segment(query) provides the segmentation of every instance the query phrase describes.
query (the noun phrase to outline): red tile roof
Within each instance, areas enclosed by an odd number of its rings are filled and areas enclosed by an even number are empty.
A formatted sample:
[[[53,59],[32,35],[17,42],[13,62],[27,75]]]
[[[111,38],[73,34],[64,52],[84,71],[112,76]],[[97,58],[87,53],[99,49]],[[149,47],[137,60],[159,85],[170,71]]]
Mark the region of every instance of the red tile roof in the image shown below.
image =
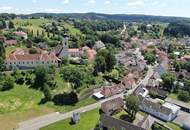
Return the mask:
[[[69,53],[79,53],[81,51],[77,48],[70,48],[72,49],[68,49]]]
[[[17,31],[19,32],[14,32],[15,35],[20,36],[26,36],[28,34],[22,31]]]
[[[6,40],[5,43],[7,45],[16,45],[17,43],[17,41],[15,40]]]
[[[94,60],[97,53],[94,49],[89,49],[85,51],[87,52],[86,53],[89,60]]]

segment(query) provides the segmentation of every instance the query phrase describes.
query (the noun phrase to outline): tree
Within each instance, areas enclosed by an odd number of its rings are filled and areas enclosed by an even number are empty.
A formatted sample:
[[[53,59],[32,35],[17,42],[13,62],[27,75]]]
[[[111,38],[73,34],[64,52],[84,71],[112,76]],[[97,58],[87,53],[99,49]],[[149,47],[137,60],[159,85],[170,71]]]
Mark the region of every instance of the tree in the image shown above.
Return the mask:
[[[15,27],[13,21],[10,21],[9,23],[9,27],[10,29],[14,29]]]
[[[39,89],[37,88],[42,89],[46,82],[47,82],[48,70],[46,67],[42,66],[39,66],[35,68],[34,73],[35,77],[33,86],[32,87],[37,89]]]
[[[127,111],[131,116],[131,118],[132,120],[136,118],[135,117],[136,114],[139,110],[139,101],[138,97],[131,95],[127,97],[126,98],[126,103]]]
[[[29,48],[29,53],[32,54],[37,54],[38,52],[36,48],[31,48],[30,50]]]
[[[4,59],[5,59],[5,48],[3,44],[4,43],[0,41],[0,57]]]
[[[163,88],[170,92],[173,90],[174,82],[175,80],[176,82],[176,78],[175,74],[171,73],[164,73],[161,77],[163,81]]]
[[[189,73],[190,71],[190,61],[186,62],[184,66],[185,66],[185,68]]]
[[[45,101],[51,101],[52,97],[52,96],[49,86],[46,84],[44,84],[43,89],[44,97]]]
[[[182,101],[187,102],[190,100],[190,96],[189,92],[185,91],[181,90],[183,91],[180,91],[178,95],[178,99]]]
[[[63,79],[73,84],[74,89],[76,89],[82,85],[82,81],[84,77],[83,72],[80,70],[81,69],[74,66],[65,66],[67,67],[63,67],[61,71],[61,76],[62,74]]]
[[[182,68],[180,63],[175,61],[174,63],[174,67],[176,72],[179,72],[181,69]]]
[[[14,86],[14,80],[11,76],[7,75],[4,77],[4,81],[3,82],[1,86],[0,84],[0,90],[3,91],[9,90],[13,88]]]
[[[156,60],[156,56],[152,53],[148,52],[144,54],[146,55],[144,57],[146,61],[147,59],[148,64],[153,64]]]
[[[105,72],[107,68],[106,67],[107,65],[104,57],[102,56],[98,56],[97,58],[96,56],[95,63],[95,71],[96,73],[101,72],[105,73],[103,72]]]
[[[115,65],[116,63],[116,59],[114,53],[113,55],[113,50],[111,49],[103,49],[105,50],[100,50],[97,55],[95,61],[95,72],[102,72],[104,73],[106,71],[111,71]]]
[[[0,20],[0,29],[5,29],[6,27],[6,22],[4,20]]]
[[[1,73],[4,69],[5,68],[4,64],[4,60],[1,56],[0,58],[0,71]]]

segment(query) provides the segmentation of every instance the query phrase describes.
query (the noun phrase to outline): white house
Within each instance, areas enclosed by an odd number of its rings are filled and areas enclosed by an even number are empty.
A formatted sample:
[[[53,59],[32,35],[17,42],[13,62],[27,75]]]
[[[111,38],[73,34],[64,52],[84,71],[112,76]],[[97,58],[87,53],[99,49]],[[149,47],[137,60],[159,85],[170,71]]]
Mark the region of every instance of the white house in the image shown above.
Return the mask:
[[[165,121],[171,121],[176,118],[180,109],[181,108],[175,105],[170,103],[166,103],[162,105],[162,104],[155,102],[154,102],[148,98],[144,98],[141,96],[139,96],[140,102],[140,106],[139,106],[141,110],[146,112],[156,117]]]
[[[28,39],[28,37],[27,33],[26,33],[22,31],[18,31],[13,33],[15,34],[15,35],[24,39]]]

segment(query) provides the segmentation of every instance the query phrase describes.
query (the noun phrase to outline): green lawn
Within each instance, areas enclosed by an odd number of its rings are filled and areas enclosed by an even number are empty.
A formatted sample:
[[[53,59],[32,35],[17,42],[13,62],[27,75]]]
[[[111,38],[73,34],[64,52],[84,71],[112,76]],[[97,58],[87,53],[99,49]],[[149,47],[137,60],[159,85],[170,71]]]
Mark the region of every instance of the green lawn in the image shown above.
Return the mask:
[[[4,113],[17,111],[18,112],[37,107],[43,95],[42,94],[40,91],[35,91],[37,90],[30,89],[26,86],[22,85],[24,86],[15,85],[14,89],[10,90],[11,91],[0,92],[0,113]]]
[[[173,93],[168,96],[172,99],[176,99],[177,101],[178,97],[177,99],[177,94],[175,94]]]
[[[57,111],[62,112],[66,112],[71,111],[75,109],[81,108],[81,107],[89,105],[98,102],[94,99],[92,98],[87,98],[87,99],[80,101],[74,105],[68,105],[60,106],[56,106],[51,102],[47,103],[46,106],[52,108],[53,108]]]
[[[54,109],[46,107],[47,106],[39,106],[38,104],[43,96],[41,92],[36,90],[30,89],[26,86],[20,86],[16,85],[12,90],[4,92],[0,92],[0,128],[3,130],[9,130],[14,128],[17,127],[19,122],[26,120],[42,115],[53,112],[54,110]]]
[[[40,129],[41,130],[91,130],[95,127],[99,120],[100,115],[99,114],[99,109],[97,109],[81,114],[81,119],[79,123],[74,125],[70,125],[70,119],[68,119],[61,121],[58,122],[45,127]]]
[[[82,33],[79,29],[75,28],[74,27],[74,26],[67,23],[64,23],[63,26],[67,29],[69,30],[72,35],[82,35]]]
[[[174,123],[169,122],[167,123],[166,124],[166,125],[174,130],[183,130],[180,126]]]

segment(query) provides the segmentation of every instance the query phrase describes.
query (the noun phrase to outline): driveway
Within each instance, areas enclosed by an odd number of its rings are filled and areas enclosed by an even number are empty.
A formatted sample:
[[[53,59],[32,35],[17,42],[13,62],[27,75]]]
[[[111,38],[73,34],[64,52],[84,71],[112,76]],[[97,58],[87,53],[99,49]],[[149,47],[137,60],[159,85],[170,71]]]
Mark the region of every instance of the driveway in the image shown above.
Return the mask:
[[[181,125],[182,127],[184,123],[187,124],[189,124],[190,122],[190,113],[184,112],[185,111],[180,111],[179,114],[173,122],[176,122],[174,123]]]

